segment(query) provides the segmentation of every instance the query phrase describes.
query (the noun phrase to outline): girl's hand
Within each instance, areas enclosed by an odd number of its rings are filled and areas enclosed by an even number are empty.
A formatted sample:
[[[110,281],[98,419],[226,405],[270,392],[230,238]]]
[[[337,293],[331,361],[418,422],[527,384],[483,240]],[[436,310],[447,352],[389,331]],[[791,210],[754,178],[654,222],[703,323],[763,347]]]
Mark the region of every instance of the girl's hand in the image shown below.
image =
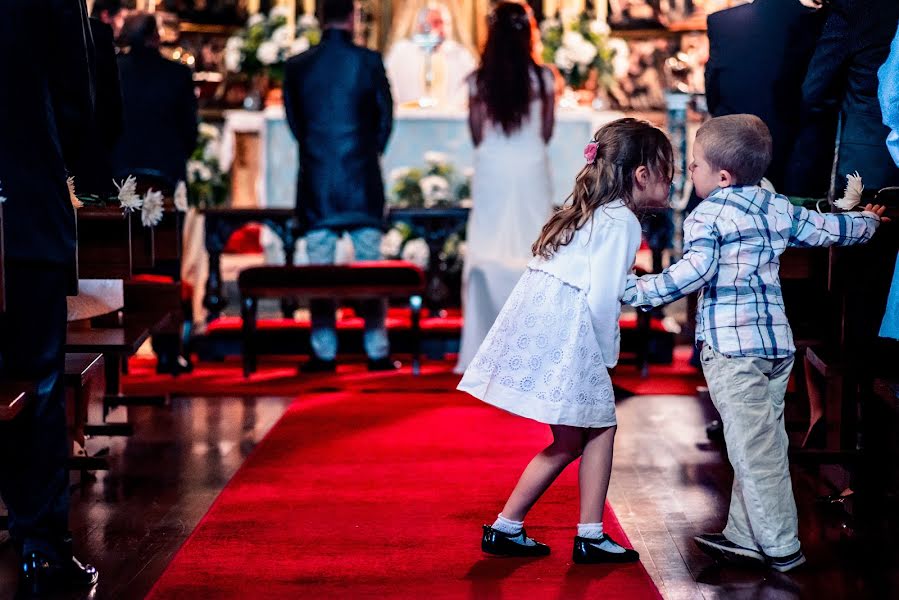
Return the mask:
[[[889,222],[892,220],[888,217],[883,216],[886,210],[886,207],[882,205],[872,204],[868,203],[863,209],[864,212],[870,212],[878,216],[882,223]]]

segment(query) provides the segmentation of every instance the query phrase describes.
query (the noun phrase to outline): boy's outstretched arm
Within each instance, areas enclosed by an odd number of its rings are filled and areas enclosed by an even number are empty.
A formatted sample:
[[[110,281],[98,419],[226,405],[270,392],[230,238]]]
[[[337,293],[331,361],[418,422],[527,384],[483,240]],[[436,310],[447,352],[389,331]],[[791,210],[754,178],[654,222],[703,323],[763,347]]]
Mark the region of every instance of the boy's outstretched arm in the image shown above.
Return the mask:
[[[797,206],[793,207],[793,220],[789,242],[790,246],[805,247],[841,245],[853,245],[869,241],[880,224],[883,212],[883,207],[867,205],[863,212],[834,213],[824,214]]]
[[[704,214],[695,209],[684,223],[685,252],[681,259],[658,274],[648,275],[638,278],[633,275],[629,275],[621,302],[639,307],[653,307],[672,302],[688,294],[701,288],[714,278],[718,271],[719,239],[714,223],[714,215]]]

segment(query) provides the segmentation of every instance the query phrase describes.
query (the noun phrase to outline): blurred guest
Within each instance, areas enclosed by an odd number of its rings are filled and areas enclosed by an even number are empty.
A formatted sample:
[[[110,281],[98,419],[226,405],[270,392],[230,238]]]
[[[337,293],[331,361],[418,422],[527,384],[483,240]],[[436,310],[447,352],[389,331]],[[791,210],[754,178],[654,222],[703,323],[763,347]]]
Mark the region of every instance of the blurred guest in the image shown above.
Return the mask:
[[[753,2],[711,14],[708,18],[708,33],[710,44],[709,60],[706,66],[706,95],[709,111],[712,116],[746,113],[758,116],[767,124],[773,140],[773,158],[766,175],[778,191],[783,191],[792,147],[798,132],[802,94],[801,87],[823,20],[823,14],[800,4],[797,0],[757,0]],[[824,167],[829,174],[829,164]]]
[[[123,9],[122,0],[95,0],[91,12],[91,17],[98,19],[105,24],[110,26],[113,32],[114,39],[118,37],[123,26],[127,15],[127,11]]]
[[[877,97],[878,82],[877,71],[887,59],[899,19],[899,3],[894,0],[831,0],[825,7],[826,21],[803,83],[803,112],[807,119],[831,125],[831,131],[839,118],[839,146],[834,187],[838,198],[844,189],[847,174],[859,171],[868,193],[873,193],[881,187],[899,184],[899,171],[883,142],[891,131],[884,123]],[[805,168],[809,158],[823,152],[832,159],[834,151],[834,138],[829,135],[824,139],[820,136],[800,137],[792,155],[796,163],[797,185],[814,183],[812,195],[824,195],[817,192],[828,190],[819,181],[821,177]]]
[[[547,145],[554,129],[554,79],[551,70],[534,62],[532,49],[534,44],[529,8],[516,2],[499,2],[490,18],[488,36],[479,67],[469,78],[469,125],[475,149],[475,170],[472,186],[473,207],[469,217],[467,233],[467,249],[463,279],[463,298],[464,320],[457,372],[462,373],[472,359],[532,256],[531,247],[552,211],[553,202]]]
[[[447,4],[431,0],[410,1],[396,20],[395,37],[386,55],[386,68],[395,101],[399,103],[417,102],[426,95],[425,78],[427,51],[420,46],[420,42],[430,37],[435,45],[431,57],[431,72],[433,79],[430,91],[430,97],[439,104],[449,106],[463,106],[466,98],[465,79],[476,66],[476,60]]]
[[[150,14],[133,14],[126,19],[121,35],[122,40],[129,48],[128,53],[120,56],[118,60],[124,108],[124,129],[113,156],[113,172],[119,179],[131,174],[148,176],[164,182],[173,189],[178,181],[186,181],[186,162],[195,148],[197,140],[197,103],[190,68],[166,59],[159,52],[160,40],[155,17]]]
[[[70,170],[70,174],[75,177],[75,184],[78,192],[99,195],[105,195],[112,191],[112,152],[122,131],[123,120],[120,82],[112,27],[95,17],[91,17],[89,23],[93,39],[92,68],[95,96],[95,109],[91,125],[91,133],[86,140],[86,147]]]
[[[306,232],[307,252],[310,262],[316,264],[334,264],[337,239],[345,232],[349,232],[357,260],[381,259],[380,246],[385,204],[384,189],[379,159],[385,149],[393,124],[393,102],[380,54],[352,44],[355,10],[353,0],[325,0],[322,6],[324,29],[321,44],[287,61],[284,91],[286,116],[299,146],[299,172],[297,190],[297,212]],[[310,302],[312,324],[311,341],[314,357],[302,367],[304,373],[335,371],[337,347],[335,304],[328,299]],[[395,369],[389,357],[389,344],[385,326],[386,302],[376,299],[362,304],[365,322],[364,343],[369,370],[379,371]]]
[[[5,276],[6,311],[0,317],[0,378],[29,381],[35,386],[20,414],[12,421],[0,423],[0,495],[9,512],[9,533],[21,561],[22,597],[63,589],[91,587],[97,580],[97,571],[73,558],[72,541],[68,530],[69,482],[64,372],[67,307],[66,294],[75,288],[75,219],[66,184],[66,163],[71,164],[89,132],[93,104],[89,59],[90,36],[85,8],[81,0],[5,0],[0,5],[0,120],[0,196],[4,196]]]

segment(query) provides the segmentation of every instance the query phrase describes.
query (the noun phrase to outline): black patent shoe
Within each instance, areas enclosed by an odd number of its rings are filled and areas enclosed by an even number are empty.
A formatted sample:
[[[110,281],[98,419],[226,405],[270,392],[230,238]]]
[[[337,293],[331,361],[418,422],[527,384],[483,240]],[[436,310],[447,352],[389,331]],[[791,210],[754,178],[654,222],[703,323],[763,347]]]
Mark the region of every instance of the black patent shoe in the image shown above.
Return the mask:
[[[534,545],[529,545],[516,541],[530,539],[523,528],[520,534],[512,535],[495,529],[487,525],[483,525],[482,552],[499,556],[534,557],[546,556],[550,554],[550,548],[546,545],[531,539]]]
[[[299,371],[302,374],[328,373],[332,373],[336,372],[336,360],[324,360],[314,356],[310,360],[300,366]]]
[[[19,592],[20,597],[38,597],[54,592],[61,592],[88,589],[94,586],[98,580],[98,572],[96,568],[90,565],[84,565],[74,557],[67,560],[58,562],[49,560],[37,552],[30,552],[22,563],[21,579]]]
[[[607,541],[617,544],[610,536],[604,534],[599,538],[586,538],[578,536],[574,537],[573,557],[573,561],[578,564],[623,563],[637,562],[639,559],[639,553],[633,550],[625,548],[623,553],[619,553],[606,551],[598,547],[597,544]]]

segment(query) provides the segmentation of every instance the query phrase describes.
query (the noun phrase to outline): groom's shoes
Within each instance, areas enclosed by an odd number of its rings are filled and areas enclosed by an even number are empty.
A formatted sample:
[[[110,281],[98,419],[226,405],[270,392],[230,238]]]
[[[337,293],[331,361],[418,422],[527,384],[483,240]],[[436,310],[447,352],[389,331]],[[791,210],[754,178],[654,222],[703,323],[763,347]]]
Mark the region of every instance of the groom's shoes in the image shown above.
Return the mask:
[[[542,557],[550,554],[550,547],[529,538],[523,528],[519,534],[511,535],[495,529],[488,525],[484,525],[481,547],[483,552],[494,555],[518,557]]]
[[[99,576],[96,568],[90,565],[84,565],[73,556],[67,560],[53,561],[36,552],[30,552],[21,563],[21,578],[19,592],[19,597],[38,597],[54,592],[60,592],[90,588],[96,584]]]
[[[616,552],[604,549],[600,546],[605,542],[610,542],[616,546],[621,546],[605,533],[599,538],[586,538],[578,536],[574,537],[574,544],[572,557],[574,562],[578,564],[623,563],[637,562],[639,559],[639,553],[633,550],[621,547],[625,552]]]

